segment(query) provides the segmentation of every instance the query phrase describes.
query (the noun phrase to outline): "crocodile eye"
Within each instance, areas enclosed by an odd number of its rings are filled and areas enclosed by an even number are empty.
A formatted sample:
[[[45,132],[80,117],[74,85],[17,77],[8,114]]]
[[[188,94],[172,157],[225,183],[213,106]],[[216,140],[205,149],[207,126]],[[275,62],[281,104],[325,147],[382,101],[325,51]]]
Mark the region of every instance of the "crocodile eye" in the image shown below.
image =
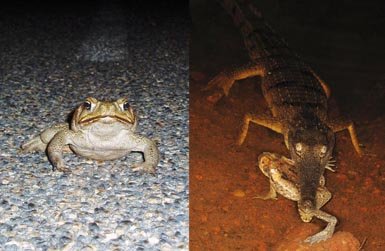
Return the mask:
[[[84,106],[86,110],[91,110],[91,103],[89,101],[85,101],[83,104],[83,106]]]
[[[327,150],[327,147],[324,145],[323,145],[320,150],[320,156],[322,157],[326,154]]]
[[[123,109],[126,110],[128,110],[130,107],[129,103],[127,102],[126,101],[123,105]]]
[[[302,144],[300,143],[296,143],[295,145],[295,149],[297,152],[301,152],[302,148]]]

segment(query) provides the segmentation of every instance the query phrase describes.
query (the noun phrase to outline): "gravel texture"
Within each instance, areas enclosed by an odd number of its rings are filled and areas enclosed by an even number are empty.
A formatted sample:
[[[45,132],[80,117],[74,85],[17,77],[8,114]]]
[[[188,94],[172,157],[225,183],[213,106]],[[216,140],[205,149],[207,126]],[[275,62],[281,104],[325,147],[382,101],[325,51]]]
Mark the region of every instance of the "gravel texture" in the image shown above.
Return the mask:
[[[170,14],[159,14],[155,8],[148,10],[142,6],[136,9],[131,6],[121,6],[116,2],[112,4],[99,3],[92,6],[70,6],[59,11],[52,6],[43,8],[27,6],[20,10],[2,10],[0,22],[0,140],[0,250],[188,250],[188,46],[188,16],[175,11]],[[54,172],[44,153],[20,153],[20,145],[51,125],[65,121],[72,110],[88,96],[111,100],[126,96],[139,116],[138,133],[156,140],[161,154],[161,160],[155,176],[133,172],[130,168],[131,164],[142,160],[141,153],[132,153],[123,159],[99,163],[71,154],[65,154],[65,163],[73,172],[69,174]],[[168,6],[161,6],[165,12]]]

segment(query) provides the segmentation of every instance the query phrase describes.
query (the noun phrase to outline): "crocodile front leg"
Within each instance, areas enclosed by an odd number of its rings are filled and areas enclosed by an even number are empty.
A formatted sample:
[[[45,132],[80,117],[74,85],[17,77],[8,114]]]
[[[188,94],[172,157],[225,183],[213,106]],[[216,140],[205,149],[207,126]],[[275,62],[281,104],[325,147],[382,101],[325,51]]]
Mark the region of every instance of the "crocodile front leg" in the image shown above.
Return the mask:
[[[352,141],[352,143],[356,151],[361,157],[363,153],[359,145],[358,136],[357,138],[356,130],[354,124],[351,120],[345,119],[337,119],[335,120],[329,120],[327,123],[331,129],[335,132],[338,132],[343,130],[346,129],[348,130]]]
[[[315,71],[311,69],[311,72],[313,75],[318,81],[321,85],[328,99],[330,97],[331,93],[330,88],[325,81],[324,81],[314,72]]]
[[[280,122],[275,118],[274,117],[262,114],[255,114],[249,113],[244,116],[244,117],[242,126],[240,134],[237,141],[237,145],[242,145],[247,135],[249,127],[250,122],[256,123],[257,124],[268,128],[274,131],[282,134],[282,126]]]
[[[208,90],[216,88],[221,90],[221,92],[216,92],[210,96],[213,103],[216,103],[223,95],[228,96],[229,92],[236,80],[239,80],[255,76],[264,76],[265,72],[264,67],[260,64],[248,64],[248,65],[241,67],[231,71],[223,71],[214,77],[203,90]]]

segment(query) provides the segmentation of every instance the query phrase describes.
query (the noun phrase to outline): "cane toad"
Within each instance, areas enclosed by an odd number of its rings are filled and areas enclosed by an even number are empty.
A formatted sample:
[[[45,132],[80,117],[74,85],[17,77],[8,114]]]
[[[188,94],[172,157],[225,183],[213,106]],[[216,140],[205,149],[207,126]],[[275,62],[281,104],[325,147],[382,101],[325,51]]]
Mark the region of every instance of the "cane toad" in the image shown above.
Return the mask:
[[[263,174],[270,179],[270,191],[264,196],[258,196],[257,198],[265,200],[270,199],[277,199],[277,193],[280,194],[286,198],[295,201],[300,201],[299,179],[297,169],[294,165],[293,161],[283,156],[273,153],[265,152],[258,157],[259,167]],[[305,241],[311,244],[319,242],[328,239],[333,235],[337,219],[333,216],[320,210],[331,198],[331,194],[325,186],[325,179],[322,175],[320,181],[316,195],[316,208],[309,210],[308,206],[302,207],[298,202],[298,211],[303,222],[310,222],[314,216],[329,223],[324,230],[312,236],[308,237]],[[330,167],[334,164],[330,163],[325,167],[330,170],[335,171]]]
[[[91,159],[98,160],[112,160],[120,158],[128,154],[132,151],[143,152],[144,162],[134,165],[132,170],[139,170],[150,173],[154,173],[159,160],[159,153],[156,144],[150,139],[135,133],[137,122],[137,117],[132,108],[126,99],[122,98],[112,102],[106,101],[100,101],[92,97],[88,97],[74,112],[70,124],[64,123],[57,124],[46,129],[39,135],[22,145],[22,150],[26,152],[39,151],[46,151],[54,170],[69,171],[65,166],[62,154],[68,148],[78,155]]]

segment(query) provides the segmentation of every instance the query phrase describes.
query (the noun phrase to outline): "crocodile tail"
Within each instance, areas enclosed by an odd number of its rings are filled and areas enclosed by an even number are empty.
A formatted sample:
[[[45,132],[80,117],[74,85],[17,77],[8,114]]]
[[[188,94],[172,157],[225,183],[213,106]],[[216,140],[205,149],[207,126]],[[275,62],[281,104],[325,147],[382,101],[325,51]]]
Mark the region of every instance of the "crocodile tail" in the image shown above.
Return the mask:
[[[231,16],[235,24],[241,30],[245,45],[249,53],[250,58],[253,60],[269,56],[272,54],[277,54],[276,51],[282,55],[282,50],[289,51],[292,53],[287,44],[264,20],[261,14],[253,5],[249,0],[221,0],[220,2],[222,6]]]

